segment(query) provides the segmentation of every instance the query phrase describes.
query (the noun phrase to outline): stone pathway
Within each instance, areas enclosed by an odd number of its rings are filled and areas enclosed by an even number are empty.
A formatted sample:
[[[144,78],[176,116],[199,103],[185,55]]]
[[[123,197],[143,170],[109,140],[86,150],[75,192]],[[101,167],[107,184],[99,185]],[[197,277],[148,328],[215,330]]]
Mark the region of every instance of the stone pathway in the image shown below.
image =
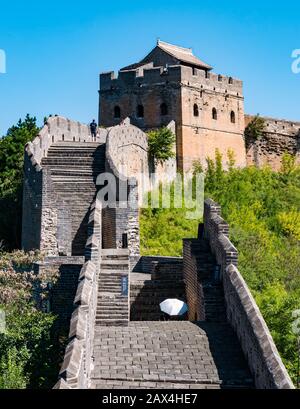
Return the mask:
[[[128,327],[97,327],[94,344],[94,370],[91,382],[91,388],[103,389],[108,388],[209,388],[246,388],[253,387],[252,380],[236,336],[228,324],[201,322],[196,323],[188,322],[164,321],[141,321],[137,322],[130,322]]]

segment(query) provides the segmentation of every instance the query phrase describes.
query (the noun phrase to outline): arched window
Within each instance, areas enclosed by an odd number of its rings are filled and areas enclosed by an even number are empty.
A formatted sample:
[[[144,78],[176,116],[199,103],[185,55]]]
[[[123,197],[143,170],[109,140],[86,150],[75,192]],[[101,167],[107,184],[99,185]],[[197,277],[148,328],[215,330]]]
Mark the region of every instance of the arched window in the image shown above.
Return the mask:
[[[231,123],[235,123],[236,122],[235,113],[234,111],[231,111],[230,117]]]
[[[143,118],[144,116],[144,109],[143,105],[138,105],[136,110],[136,114],[138,118]]]
[[[168,115],[168,108],[166,104],[167,103],[162,103],[160,107],[161,115],[163,116]]]
[[[121,118],[121,110],[119,106],[115,106],[114,109],[114,118],[119,119],[117,118]]]
[[[216,108],[213,108],[212,111],[212,118],[215,120],[217,120],[217,112]]]
[[[195,117],[198,117],[199,115],[199,109],[197,104],[194,104],[193,109],[193,113]]]

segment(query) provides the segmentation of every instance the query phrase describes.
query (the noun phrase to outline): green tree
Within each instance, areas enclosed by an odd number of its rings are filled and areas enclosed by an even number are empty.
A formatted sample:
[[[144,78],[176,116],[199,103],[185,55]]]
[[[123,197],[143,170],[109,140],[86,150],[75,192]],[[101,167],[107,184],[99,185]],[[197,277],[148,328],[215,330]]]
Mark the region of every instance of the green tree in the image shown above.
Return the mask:
[[[254,118],[250,121],[245,130],[245,134],[246,140],[257,140],[261,138],[262,137],[265,130],[265,120],[257,114]]]
[[[166,127],[162,127],[161,129],[153,130],[148,132],[148,147],[149,154],[152,159],[155,163],[163,163],[169,159],[175,157],[174,148],[175,140],[175,136],[170,129]]]
[[[36,124],[36,118],[27,114],[23,121],[20,119],[18,123],[10,128],[5,136],[0,140],[0,242],[2,241],[5,248],[9,250],[20,247],[21,223],[22,201],[22,184],[24,156],[24,147],[26,143],[32,140],[37,136],[39,129]]]
[[[38,253],[32,253],[27,254],[18,251],[10,253],[0,253],[0,309],[5,312],[5,320],[6,324],[5,331],[0,333],[0,388],[22,388],[29,387],[34,388],[51,387],[57,379],[58,367],[61,346],[57,340],[57,332],[54,325],[56,317],[51,313],[41,312],[33,298],[37,296],[37,289],[41,290],[41,297],[47,296],[47,282],[55,283],[57,277],[47,272],[37,275],[33,273],[33,263],[39,259]]]

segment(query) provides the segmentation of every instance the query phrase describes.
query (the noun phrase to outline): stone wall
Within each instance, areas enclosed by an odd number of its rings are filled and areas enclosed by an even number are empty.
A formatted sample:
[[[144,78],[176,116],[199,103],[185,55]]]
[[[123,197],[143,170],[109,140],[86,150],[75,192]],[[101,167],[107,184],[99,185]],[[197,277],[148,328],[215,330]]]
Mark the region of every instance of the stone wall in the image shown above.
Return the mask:
[[[141,256],[137,261],[135,266],[133,270],[133,272],[139,272],[151,274],[153,270],[153,266],[157,263],[174,263],[178,262],[178,263],[182,262],[183,258],[181,257],[158,256],[157,256]]]
[[[103,247],[104,249],[123,248],[124,242],[123,242],[125,234],[129,252],[129,257],[131,269],[133,268],[140,256],[140,245],[139,222],[139,210],[136,208],[131,208],[127,202],[118,202],[110,205],[114,206],[103,208],[103,229],[102,233]]]
[[[234,151],[236,159],[236,166],[241,167],[246,165],[245,154],[245,149],[243,137],[244,129],[244,109],[243,86],[242,81],[213,73],[204,73],[206,71],[189,68],[191,67],[183,67],[181,97],[182,116],[181,121],[181,129],[178,130],[181,141],[178,145],[179,150],[178,155],[182,163],[178,165],[185,171],[191,171],[194,161],[200,161],[203,167],[206,168],[206,157],[214,159],[216,148],[220,151],[223,156],[223,164],[226,169],[227,165],[227,151],[230,149]],[[215,108],[217,117],[214,120],[212,112]],[[234,121],[230,118],[233,113]],[[196,105],[197,116],[194,111]]]
[[[84,262],[84,257],[46,257],[43,261],[35,264],[35,273],[42,275],[45,273],[49,274],[53,277],[56,277],[55,281],[49,289],[49,297],[47,300],[48,309],[57,316],[56,327],[63,330],[69,327],[70,319],[74,309],[74,298],[76,293],[78,280],[81,268]]]
[[[185,286],[186,297],[188,306],[188,319],[191,321],[201,320],[205,320],[205,308],[203,302],[204,299],[203,294],[201,282],[198,277],[197,261],[192,252],[193,239],[183,239],[183,267]]]
[[[129,123],[131,122],[127,121],[119,125],[111,128],[108,134],[106,146],[106,154],[107,168],[116,176],[121,179],[130,177],[134,177],[143,173],[149,177],[148,156],[147,149],[148,151],[148,143],[146,134],[138,128]]]
[[[262,389],[294,389],[293,384],[283,364],[268,328],[246,284],[237,268],[238,260],[238,254],[236,249],[229,239],[229,227],[221,216],[221,207],[210,199],[205,200],[204,215],[204,232],[205,236],[209,241],[211,249],[215,256],[217,261],[221,268],[221,278],[223,285],[226,307],[227,319],[236,332],[249,366],[254,378],[256,387]]]
[[[134,70],[130,71],[120,71],[117,79],[113,72],[100,74],[100,86],[99,123],[106,127],[117,125],[123,119],[130,117],[132,123],[142,129],[157,128],[166,125],[172,120],[180,116],[180,108],[176,101],[180,99],[180,89],[179,84],[181,80],[181,66],[170,66],[167,72],[160,67],[151,68],[143,70],[142,75]],[[144,106],[144,116],[139,118],[137,110],[138,105]],[[164,103],[168,108],[166,114],[162,116],[160,106]],[[117,105],[120,109],[120,118],[114,117],[114,109]]]
[[[91,210],[89,222],[89,236],[86,246],[85,263],[80,272],[77,289],[74,301],[75,308],[70,321],[69,342],[66,348],[64,359],[59,374],[59,380],[53,389],[66,389],[70,388],[79,389],[84,389],[88,388],[93,368],[93,361],[92,356],[97,303],[98,283],[98,277],[100,265],[101,251],[101,203],[96,200]]]
[[[42,187],[42,198],[41,221],[41,227],[40,244],[39,249],[45,253],[50,256],[54,256],[59,255],[58,250],[57,234],[58,224],[58,197],[54,190],[52,180],[51,173],[49,169],[43,168],[42,172],[43,176]]]
[[[115,175],[117,190],[121,186],[127,186],[122,197],[120,197],[118,192],[116,199],[103,208],[103,248],[121,248],[125,245],[124,240],[125,235],[128,247],[131,268],[140,254],[139,218],[138,201],[149,188],[148,142],[146,134],[134,126],[130,125],[129,121],[125,121],[124,123],[111,129],[108,134],[106,148],[106,171]],[[145,180],[147,185],[142,186]]]
[[[28,155],[25,153],[24,162],[24,170],[23,193],[22,223],[22,248],[26,251],[39,248],[40,244],[41,226],[42,200],[42,194],[43,174],[41,169],[37,169],[32,163]]]
[[[285,152],[296,156],[298,164],[300,164],[300,122],[296,122],[266,117],[262,117],[265,121],[266,129],[263,135],[259,140],[246,139],[247,165],[255,165],[260,167],[264,165],[270,165],[272,169],[279,170],[281,166],[282,156]],[[246,114],[245,119],[245,125],[247,126],[254,117]]]

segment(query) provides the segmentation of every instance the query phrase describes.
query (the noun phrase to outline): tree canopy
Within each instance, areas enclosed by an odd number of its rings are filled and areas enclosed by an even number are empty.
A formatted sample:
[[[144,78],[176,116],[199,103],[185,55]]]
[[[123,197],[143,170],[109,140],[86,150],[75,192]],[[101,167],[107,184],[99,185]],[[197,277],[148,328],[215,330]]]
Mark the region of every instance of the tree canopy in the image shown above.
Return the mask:
[[[24,147],[26,143],[34,139],[37,135],[39,131],[36,122],[36,118],[27,114],[24,120],[19,120],[17,124],[9,128],[6,135],[0,139],[0,245],[10,250],[20,247],[21,223],[22,195],[22,186],[24,155]]]

